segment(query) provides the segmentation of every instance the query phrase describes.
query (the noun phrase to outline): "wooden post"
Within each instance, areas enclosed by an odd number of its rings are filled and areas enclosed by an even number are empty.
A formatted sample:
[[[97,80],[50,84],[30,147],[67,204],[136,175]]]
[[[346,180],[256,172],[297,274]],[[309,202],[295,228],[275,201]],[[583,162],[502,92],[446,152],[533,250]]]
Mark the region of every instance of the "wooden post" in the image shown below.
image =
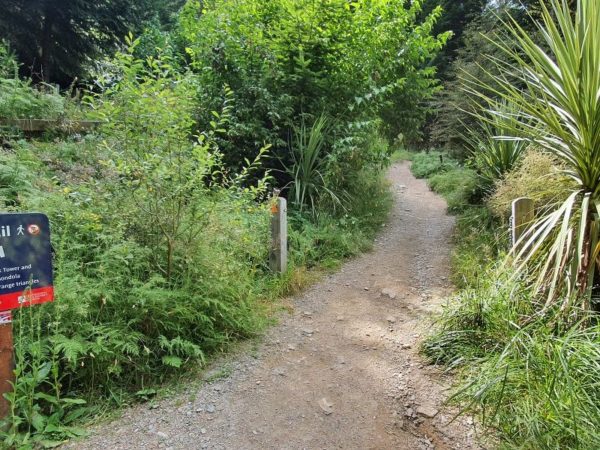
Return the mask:
[[[512,204],[511,231],[511,243],[514,248],[515,246],[515,252],[519,251],[518,245],[520,246],[519,240],[528,229],[534,220],[534,203],[532,199],[526,198],[519,198],[514,200]]]
[[[12,328],[12,317],[10,312],[0,312],[0,419],[5,418],[10,409],[10,403],[4,398],[4,394],[11,392],[13,388],[11,384],[14,380],[13,362],[14,358],[13,337]]]
[[[287,233],[287,202],[285,198],[279,197],[275,199],[271,209],[271,239],[270,262],[270,267],[273,272],[282,273],[287,271],[287,256],[288,252]]]

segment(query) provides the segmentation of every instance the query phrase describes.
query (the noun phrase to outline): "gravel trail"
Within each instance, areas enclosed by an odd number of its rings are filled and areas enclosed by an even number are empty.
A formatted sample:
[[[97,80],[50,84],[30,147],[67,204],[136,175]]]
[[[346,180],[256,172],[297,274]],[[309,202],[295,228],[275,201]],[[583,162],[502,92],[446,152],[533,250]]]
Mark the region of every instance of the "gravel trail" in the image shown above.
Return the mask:
[[[249,352],[215,364],[206,377],[224,372],[228,375],[197,386],[190,386],[181,393],[152,405],[139,405],[125,411],[120,419],[93,427],[91,436],[81,441],[74,441],[64,447],[74,449],[421,449],[479,449],[471,418],[461,418],[452,422],[453,412],[442,405],[448,394],[449,381],[437,368],[425,365],[418,354],[418,344],[431,325],[430,314],[439,309],[443,297],[450,292],[449,269],[450,241],[454,220],[446,214],[445,201],[428,190],[426,182],[413,178],[408,163],[393,165],[388,174],[396,201],[389,222],[377,239],[373,251],[347,263],[338,273],[331,275],[290,301],[292,313],[283,315],[279,324],[271,329],[255,353]]]

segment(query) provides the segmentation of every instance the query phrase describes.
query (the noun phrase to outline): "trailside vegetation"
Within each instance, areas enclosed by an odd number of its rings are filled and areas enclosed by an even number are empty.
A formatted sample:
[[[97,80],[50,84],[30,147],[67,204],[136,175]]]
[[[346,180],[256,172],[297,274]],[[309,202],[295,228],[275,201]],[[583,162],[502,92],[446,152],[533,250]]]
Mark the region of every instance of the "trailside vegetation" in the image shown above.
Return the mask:
[[[460,382],[452,398],[466,412],[478,413],[484,427],[498,431],[501,448],[540,449],[599,448],[600,405],[598,398],[600,334],[598,328],[598,200],[600,140],[600,106],[597,101],[600,90],[600,4],[593,0],[550,0],[539,3],[535,34],[510,18],[499,24],[510,39],[489,43],[496,47],[493,68],[485,77],[468,77],[464,89],[477,99],[481,109],[473,108],[472,124],[482,123],[466,165],[477,173],[480,187],[486,186],[478,201],[464,209],[458,219],[453,277],[461,290],[450,299],[433,332],[421,349],[430,360],[458,372]],[[522,196],[532,197],[536,205],[535,219],[517,246],[510,248],[507,220],[511,201]],[[431,153],[426,164],[416,162],[415,169],[430,177],[444,169]]]

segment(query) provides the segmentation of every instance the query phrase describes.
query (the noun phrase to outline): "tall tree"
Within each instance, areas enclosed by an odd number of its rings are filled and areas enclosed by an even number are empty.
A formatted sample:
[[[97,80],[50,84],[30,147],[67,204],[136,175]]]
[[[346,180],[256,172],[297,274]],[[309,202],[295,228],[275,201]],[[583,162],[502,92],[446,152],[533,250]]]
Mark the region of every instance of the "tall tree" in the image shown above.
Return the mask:
[[[129,31],[137,31],[145,20],[156,14],[168,17],[168,10],[180,3],[176,0],[0,0],[0,37],[6,39],[17,54],[24,75],[32,76],[36,80],[51,81],[66,85],[82,73],[82,66],[104,50],[108,50]]]
[[[435,62],[438,67],[438,74],[443,81],[451,62],[456,58],[458,50],[464,45],[463,36],[465,30],[470,23],[481,15],[489,0],[425,0],[423,4],[423,10],[422,14],[428,14],[438,6],[442,7],[444,12],[442,16],[435,26],[433,32],[437,34],[448,31],[452,31],[453,36],[442,51],[438,55]]]

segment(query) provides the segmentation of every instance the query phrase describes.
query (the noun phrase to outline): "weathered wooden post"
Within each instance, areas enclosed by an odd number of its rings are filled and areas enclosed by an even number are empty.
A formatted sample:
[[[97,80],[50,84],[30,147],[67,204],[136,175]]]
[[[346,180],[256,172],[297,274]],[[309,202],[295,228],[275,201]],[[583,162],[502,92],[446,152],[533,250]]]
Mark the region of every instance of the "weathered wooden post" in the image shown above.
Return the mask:
[[[46,215],[36,213],[9,213],[0,215],[0,418],[4,418],[11,408],[3,395],[13,390],[11,383],[14,379],[13,362],[14,354],[11,310],[53,301],[54,295],[49,221]]]
[[[514,247],[516,254],[520,249],[521,244],[519,241],[531,225],[534,219],[534,203],[532,199],[526,198],[519,198],[514,200],[512,204],[511,229],[511,246]]]
[[[13,362],[14,357],[12,325],[12,315],[10,311],[0,313],[0,419],[5,417],[8,413],[10,409],[10,405],[3,395],[12,391],[12,382],[14,381]]]
[[[270,267],[273,272],[282,273],[287,270],[288,245],[287,221],[287,202],[285,198],[277,197],[273,202],[271,209],[271,238],[270,261]]]

